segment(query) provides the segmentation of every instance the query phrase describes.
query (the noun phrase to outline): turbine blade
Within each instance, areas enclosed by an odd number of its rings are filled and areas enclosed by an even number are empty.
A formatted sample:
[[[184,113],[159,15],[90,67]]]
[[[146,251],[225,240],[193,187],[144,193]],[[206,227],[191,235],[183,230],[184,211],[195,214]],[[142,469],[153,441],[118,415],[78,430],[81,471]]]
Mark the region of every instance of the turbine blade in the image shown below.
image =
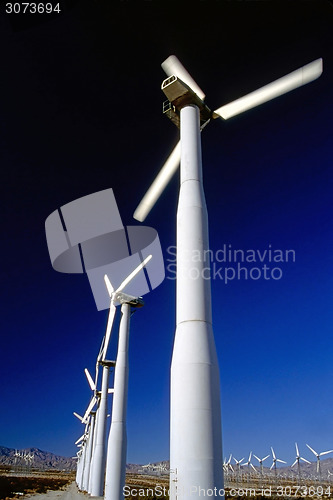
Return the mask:
[[[105,334],[102,340],[98,355],[96,360],[95,373],[95,383],[94,381],[95,387],[95,391],[97,388],[98,379],[100,362],[101,361],[103,356],[105,344]]]
[[[322,452],[319,454],[320,456],[328,454],[333,452],[333,450],[329,450],[329,451]]]
[[[117,289],[115,293],[122,291],[143,268],[150,260],[152,257],[152,255],[150,255],[144,259],[128,276],[120,285]]]
[[[276,458],[273,448],[271,447],[272,455],[274,460]]]
[[[174,75],[178,77],[185,83],[198,95],[200,99],[204,100],[205,96],[204,92],[200,88],[195,81],[181,63],[175,55],[171,55],[161,64],[162,68],[169,78],[170,76]]]
[[[286,464],[287,462],[280,459],[276,459],[276,461],[282,463]]]
[[[299,456],[299,451],[297,443],[295,442],[296,451],[296,455]]]
[[[306,84],[318,78],[322,73],[322,57],[258,89],[215,110],[214,114],[218,115],[225,119],[225,120],[277,97]]]
[[[306,459],[302,457],[298,457],[301,458],[299,459],[309,464],[312,463]]]
[[[295,464],[296,466],[297,460],[297,458],[291,466],[292,468]]]
[[[108,292],[110,297],[111,297],[113,292],[114,292],[114,289],[112,285],[110,280],[106,274],[104,275],[104,279],[106,286]]]
[[[113,301],[111,301],[108,318],[105,336],[104,344],[102,352],[102,360],[104,361],[106,358],[108,348],[111,336],[112,328],[116,311],[116,307],[113,303]]]
[[[254,454],[253,455],[260,463],[260,459]]]
[[[274,462],[273,462],[270,468],[271,471],[274,466]]]
[[[253,464],[250,463],[249,465],[253,468],[252,469],[256,471],[255,466],[254,468]]]
[[[87,368],[86,367],[84,371],[88,381],[90,387],[92,391],[94,391],[96,390],[96,386]]]
[[[169,157],[146,193],[136,209],[133,216],[137,221],[143,222],[168,184],[174,174],[178,168],[180,163],[181,151],[180,140]]]
[[[73,444],[78,444],[80,442],[85,438],[85,434],[84,434]]]
[[[252,461],[251,460],[252,454],[252,450],[249,455],[248,462]]]
[[[318,454],[318,453],[307,444],[305,445],[313,452],[316,457],[320,456]]]
[[[262,459],[262,461],[267,460],[265,459],[269,458],[270,455],[268,455]]]
[[[73,412],[74,416],[78,418],[81,422],[83,421],[83,417],[78,414],[79,413]]]
[[[109,394],[113,394],[114,392],[114,388],[109,388],[108,391]]]
[[[87,422],[87,419],[94,406],[96,402],[97,401],[95,397],[93,397],[90,402],[84,415],[82,422],[85,423]]]

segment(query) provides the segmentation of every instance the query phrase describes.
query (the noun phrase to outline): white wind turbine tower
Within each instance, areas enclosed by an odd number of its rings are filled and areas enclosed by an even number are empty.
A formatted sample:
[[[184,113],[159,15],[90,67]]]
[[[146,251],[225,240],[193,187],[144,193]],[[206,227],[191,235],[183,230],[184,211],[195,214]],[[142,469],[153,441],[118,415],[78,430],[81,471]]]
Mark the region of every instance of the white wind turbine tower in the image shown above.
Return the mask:
[[[277,458],[274,451],[272,447],[271,448],[273,461],[271,466],[270,469],[272,470],[274,467],[275,477],[277,476],[277,462],[286,464],[287,462]]]
[[[233,471],[234,473],[234,470],[232,465],[231,463],[232,455],[231,453],[227,462],[226,461],[226,465],[227,473],[230,469],[232,473]]]
[[[77,458],[76,477],[76,483],[79,488],[80,482],[81,469],[82,453],[82,448],[80,448],[77,453]],[[80,420],[81,424],[83,420],[83,417],[76,412],[73,412],[73,415]],[[76,445],[79,446],[80,446],[80,444]]]
[[[89,491],[89,482],[91,474],[91,469],[93,449],[94,442],[95,428],[96,419],[97,411],[90,411],[90,417],[88,430],[86,436],[86,465],[83,472],[82,489],[87,492]]]
[[[83,417],[75,412],[73,412],[74,416],[79,419],[81,423],[85,424],[84,434],[74,443],[81,448],[78,454],[76,481],[80,490],[90,492],[91,490],[92,466],[93,450],[96,439],[96,421],[97,411],[93,411],[95,404],[98,403],[99,397],[97,390],[89,404]]]
[[[231,464],[232,453],[229,457],[228,462],[226,458],[224,459],[223,464],[223,472],[227,473],[229,472],[229,468],[233,473],[234,470]]]
[[[296,458],[294,462],[291,466],[292,467],[294,467],[297,463],[298,472],[298,476],[300,482],[301,480],[301,475],[300,464],[300,460],[309,464],[311,463],[306,459],[300,456],[300,455],[297,443],[295,441],[296,454]]]
[[[128,354],[131,307],[139,307],[143,306],[143,300],[139,297],[135,297],[124,293],[123,291],[130,282],[146,265],[153,256],[149,255],[142,262],[121,284],[115,291],[107,275],[104,278],[110,297],[110,312],[113,308],[114,314],[116,309],[115,302],[121,303],[121,318],[119,328],[118,348],[115,368],[114,383],[114,392],[112,410],[112,416],[107,449],[107,456],[105,486],[105,500],[118,500],[124,496],[123,489],[125,485],[126,459],[127,443],[126,420],[127,404],[128,382]]]
[[[322,71],[322,59],[315,61],[243,97],[212,112],[203,101],[205,95],[175,56],[171,56],[161,65],[168,77],[162,84],[162,89],[170,102],[164,111],[180,129],[180,143],[176,147],[134,213],[134,218],[143,222],[181,162],[180,188],[177,217],[177,299],[176,328],[171,370],[171,417],[170,440],[170,494],[171,500],[181,500],[189,496],[195,487],[206,490],[223,488],[222,461],[222,446],[219,371],[212,325],[210,280],[207,274],[207,264],[202,257],[194,262],[193,257],[199,255],[203,257],[209,248],[207,212],[202,181],[202,169],[200,131],[213,117],[227,119],[305,84],[319,77]]]
[[[319,479],[321,479],[321,475],[320,458],[321,456],[326,455],[333,452],[333,450],[326,451],[324,452],[318,453],[312,448],[307,444],[306,445],[313,453],[316,456],[317,460],[317,474],[319,475]]]
[[[96,362],[95,379],[94,381],[86,367],[85,372],[90,388],[93,392],[93,396],[82,420],[84,424],[89,417],[91,421],[90,427],[89,438],[87,444],[87,453],[89,458],[85,462],[83,486],[82,489],[94,496],[99,496],[103,495],[104,485],[106,454],[105,442],[106,438],[107,412],[108,403],[107,396],[114,391],[108,387],[109,383],[109,369],[114,366],[116,362],[106,360],[104,354],[106,353],[111,332],[113,320],[113,313],[111,309],[109,312],[106,330]],[[103,369],[102,376],[101,391],[97,390],[99,366]],[[97,405],[96,411],[92,411],[96,403]]]
[[[234,457],[233,457],[235,462],[235,466],[237,467],[236,471],[237,469],[236,478],[238,482],[239,479],[240,474],[241,476],[240,472],[242,463],[241,465],[242,461],[243,463],[244,458],[243,458],[239,460],[238,460]]]
[[[87,442],[89,434],[91,419],[91,415],[89,414],[85,422],[85,428],[84,433],[81,437],[77,439],[75,443],[80,449],[78,456],[76,479],[77,486],[81,490],[86,491],[84,479],[88,469],[90,469],[90,457],[88,457],[88,453]],[[74,416],[75,416],[84,424],[84,418],[75,412],[73,412]]]
[[[96,393],[92,401],[98,400],[98,408],[96,414],[96,430],[94,430],[94,434],[91,458],[90,470],[89,474],[91,478],[91,484],[89,484],[89,480],[85,483],[88,487],[89,493],[93,496],[103,496],[105,476],[106,450],[106,432],[107,418],[108,402],[109,386],[109,369],[115,365],[114,361],[109,361],[105,359],[102,359],[97,362],[103,367],[102,378],[101,391],[98,393],[96,385],[86,368],[85,371],[90,387]],[[89,407],[89,414],[91,414],[91,410]]]

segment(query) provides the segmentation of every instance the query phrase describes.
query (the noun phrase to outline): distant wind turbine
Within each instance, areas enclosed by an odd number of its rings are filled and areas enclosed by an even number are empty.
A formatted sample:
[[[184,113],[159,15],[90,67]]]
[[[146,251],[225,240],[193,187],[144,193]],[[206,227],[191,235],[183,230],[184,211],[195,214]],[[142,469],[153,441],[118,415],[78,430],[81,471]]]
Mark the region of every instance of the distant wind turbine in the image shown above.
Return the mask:
[[[147,464],[142,466],[142,469],[153,470],[153,467],[151,463],[149,463]]]
[[[307,444],[306,445],[313,453],[316,456],[317,460],[317,474],[319,475],[319,479],[321,479],[321,475],[320,458],[321,456],[326,455],[333,452],[333,450],[326,451],[324,452],[318,453],[312,448]]]
[[[242,465],[243,467],[248,466],[249,469],[250,467],[256,472],[257,472],[255,468],[251,462],[252,454],[252,450],[249,455],[249,457],[247,461],[248,462],[243,463]]]
[[[231,463],[232,455],[231,453],[228,460],[226,463],[226,470],[229,471],[229,468],[233,473],[234,471],[234,470]]]
[[[236,467],[237,465],[237,470],[239,471],[241,466],[241,462],[245,459],[243,458],[239,460],[237,460],[234,456],[233,458],[235,462]]]
[[[300,460],[309,464],[311,463],[306,459],[300,456],[300,455],[297,443],[295,441],[296,454],[296,458],[294,462],[291,466],[292,467],[294,467],[297,463],[298,472],[298,476],[300,482],[301,480],[301,475],[300,464]]]
[[[239,470],[241,466],[242,461],[243,463],[244,458],[242,458],[239,460],[237,460],[234,456],[235,464],[237,465],[238,469]]]
[[[268,455],[263,458],[262,459],[258,457],[254,454],[253,455],[258,461],[260,465],[261,474],[263,477],[263,462],[268,458],[269,458],[270,455]]]
[[[274,467],[275,477],[277,476],[277,462],[286,464],[287,462],[284,461],[280,459],[276,458],[275,452],[274,451],[272,447],[271,448],[273,460],[272,464],[270,468],[272,470]]]

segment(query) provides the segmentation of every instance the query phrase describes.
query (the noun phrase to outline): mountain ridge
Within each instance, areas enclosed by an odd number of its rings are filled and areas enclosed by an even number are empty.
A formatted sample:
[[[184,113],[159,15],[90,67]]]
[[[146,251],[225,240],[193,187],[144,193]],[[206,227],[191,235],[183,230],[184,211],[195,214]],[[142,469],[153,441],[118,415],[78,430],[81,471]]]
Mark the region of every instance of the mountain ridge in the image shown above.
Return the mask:
[[[28,448],[21,450],[0,446],[0,465],[20,467],[27,469],[36,468],[40,470],[74,471],[76,468],[76,458],[60,456],[50,452],[44,451],[34,447]]]

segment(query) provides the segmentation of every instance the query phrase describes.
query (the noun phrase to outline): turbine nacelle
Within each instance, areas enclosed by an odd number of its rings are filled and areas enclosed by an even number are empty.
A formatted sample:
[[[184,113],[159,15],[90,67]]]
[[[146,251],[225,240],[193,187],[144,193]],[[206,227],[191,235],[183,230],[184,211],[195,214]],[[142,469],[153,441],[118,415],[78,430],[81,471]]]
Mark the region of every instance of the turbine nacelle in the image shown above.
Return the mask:
[[[212,112],[208,107],[188,85],[175,75],[163,80],[161,88],[168,100],[163,106],[163,111],[179,129],[180,127],[180,110],[184,107],[192,104],[197,106],[200,111],[200,125],[202,129],[212,117]]]
[[[115,295],[114,300],[118,301],[120,304],[127,303],[131,305],[133,307],[142,307],[144,306],[144,302],[142,298],[143,297],[137,297],[123,293],[124,292],[120,292],[116,294]]]

